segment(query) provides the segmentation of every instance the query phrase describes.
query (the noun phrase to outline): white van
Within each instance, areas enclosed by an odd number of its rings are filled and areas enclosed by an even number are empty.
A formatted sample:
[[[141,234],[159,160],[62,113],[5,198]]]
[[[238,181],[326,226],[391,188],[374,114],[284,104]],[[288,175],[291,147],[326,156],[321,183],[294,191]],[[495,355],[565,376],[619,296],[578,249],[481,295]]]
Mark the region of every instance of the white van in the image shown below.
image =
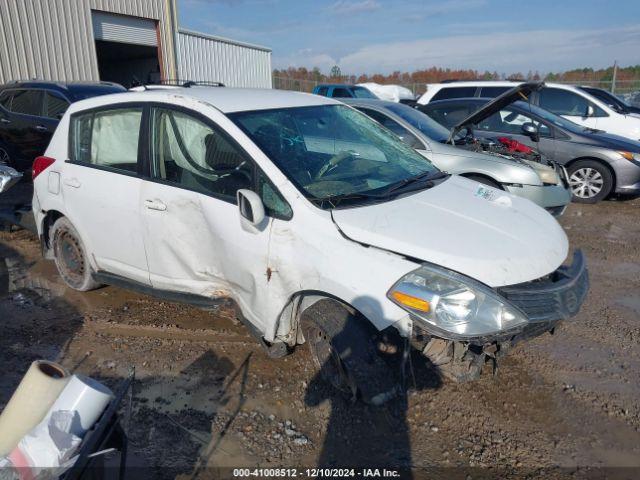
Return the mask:
[[[370,400],[393,390],[388,364],[377,360],[380,331],[400,340],[400,348],[409,348],[408,339],[444,374],[460,380],[477,377],[486,359],[493,362],[517,341],[552,330],[560,320],[576,315],[588,291],[588,276],[583,257],[577,253],[571,266],[562,266],[568,251],[567,236],[554,218],[532,202],[439,170],[390,132],[356,110],[329,98],[285,91],[193,87],[133,92],[91,99],[70,105],[44,156],[35,160],[33,209],[46,256],[54,260],[65,283],[83,292],[109,283],[205,307],[224,297],[236,302],[240,317],[273,356],[284,355],[306,340],[322,373],[338,387],[348,386]]]
[[[532,95],[531,100],[533,104],[585,127],[623,136],[636,141],[640,140],[640,118],[634,115],[621,113],[615,110],[606,103],[583,90],[571,85],[552,83],[545,83],[545,87]],[[493,98],[524,82],[502,81],[461,81],[436,84],[427,84],[427,91],[419,98],[418,103],[423,104],[446,99],[476,97]]]

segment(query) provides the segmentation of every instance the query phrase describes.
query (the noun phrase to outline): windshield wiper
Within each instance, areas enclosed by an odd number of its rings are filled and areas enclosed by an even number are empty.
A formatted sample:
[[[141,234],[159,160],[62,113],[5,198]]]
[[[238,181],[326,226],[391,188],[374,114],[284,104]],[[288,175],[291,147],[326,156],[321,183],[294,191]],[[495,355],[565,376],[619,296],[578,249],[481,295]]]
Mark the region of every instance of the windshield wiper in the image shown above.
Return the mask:
[[[310,198],[309,200],[321,208],[326,204],[327,204],[334,208],[343,201],[356,200],[383,201],[389,197],[385,195],[379,195],[374,193],[360,192],[352,193],[336,195],[320,198]]]
[[[433,172],[429,171],[391,184],[379,190],[371,191],[349,193],[320,198],[309,198],[311,202],[322,208],[325,204],[335,208],[341,203],[345,201],[366,201],[366,203],[372,203],[384,201],[404,192],[411,191],[434,186],[433,180],[444,178],[450,175],[442,171]],[[411,186],[415,188],[407,188]]]
[[[416,190],[420,188],[430,188],[434,186],[434,180],[441,179],[450,176],[446,173],[441,171],[435,172],[427,172],[408,178],[399,181],[388,186],[383,190],[386,195],[399,193],[401,191],[409,191]],[[415,188],[408,188],[412,186]]]

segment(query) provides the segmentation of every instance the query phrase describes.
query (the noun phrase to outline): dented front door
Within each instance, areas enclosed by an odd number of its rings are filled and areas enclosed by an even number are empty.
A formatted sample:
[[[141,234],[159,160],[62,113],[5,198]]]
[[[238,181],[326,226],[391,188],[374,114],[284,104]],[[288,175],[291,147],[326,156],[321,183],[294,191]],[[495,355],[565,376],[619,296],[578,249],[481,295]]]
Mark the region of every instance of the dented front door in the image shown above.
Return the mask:
[[[142,183],[141,208],[151,283],[154,288],[194,294],[211,298],[231,297],[239,303],[248,319],[262,330],[259,307],[266,299],[268,243],[271,221],[267,221],[261,229],[244,229],[236,203],[236,191],[242,188],[253,189],[255,184],[255,166],[236,146],[211,123],[191,113],[167,108],[153,108],[150,116],[151,136],[150,141],[151,179]]]

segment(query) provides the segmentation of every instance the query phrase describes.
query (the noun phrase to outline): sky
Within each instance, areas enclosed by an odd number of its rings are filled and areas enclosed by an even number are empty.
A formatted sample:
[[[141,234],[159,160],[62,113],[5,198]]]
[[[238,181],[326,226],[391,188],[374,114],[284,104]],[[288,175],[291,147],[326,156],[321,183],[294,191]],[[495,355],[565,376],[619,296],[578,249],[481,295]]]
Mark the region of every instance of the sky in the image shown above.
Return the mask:
[[[611,66],[615,60],[622,66],[640,64],[640,0],[367,0],[177,0],[180,27],[266,46],[273,50],[272,63],[274,68],[299,67],[318,67],[325,73],[338,64],[343,74],[380,73],[386,74],[396,71],[411,71],[433,67],[473,69],[510,73],[536,71],[543,73],[586,67],[598,68]]]

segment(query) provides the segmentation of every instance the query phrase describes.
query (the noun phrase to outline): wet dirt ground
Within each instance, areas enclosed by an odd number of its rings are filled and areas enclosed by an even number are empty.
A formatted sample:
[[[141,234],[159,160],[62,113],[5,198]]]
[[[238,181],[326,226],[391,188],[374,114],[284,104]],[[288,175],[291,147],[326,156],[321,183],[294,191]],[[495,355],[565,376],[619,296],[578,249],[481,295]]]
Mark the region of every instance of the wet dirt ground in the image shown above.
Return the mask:
[[[381,408],[349,403],[316,377],[306,347],[283,359],[271,360],[225,304],[210,312],[110,287],[83,294],[68,290],[57,276],[54,264],[41,259],[37,239],[26,231],[0,233],[0,360],[4,368],[0,381],[0,407],[5,404],[32,360],[42,358],[56,360],[115,387],[135,365],[135,379],[130,416],[123,410],[130,440],[130,478],[205,477],[211,466],[308,467],[332,465],[412,467],[417,478],[428,469],[430,478],[471,477],[553,477],[636,478],[640,475],[640,209],[640,199],[571,206],[561,220],[573,247],[584,250],[590,267],[591,291],[579,315],[555,331],[518,346],[502,363],[495,378],[487,368],[478,382],[457,384],[423,375],[408,396]]]

